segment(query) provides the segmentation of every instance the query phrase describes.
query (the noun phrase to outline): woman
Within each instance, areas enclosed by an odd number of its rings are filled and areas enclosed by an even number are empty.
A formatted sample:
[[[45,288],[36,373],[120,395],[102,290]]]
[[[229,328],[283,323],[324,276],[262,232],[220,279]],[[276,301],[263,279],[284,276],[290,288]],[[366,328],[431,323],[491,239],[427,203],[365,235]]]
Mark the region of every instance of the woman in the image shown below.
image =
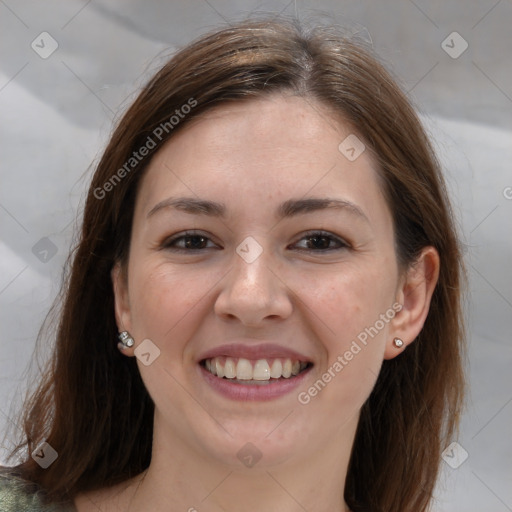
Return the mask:
[[[312,511],[428,511],[443,451],[457,428],[463,391],[460,299],[461,259],[449,204],[439,167],[423,129],[406,98],[368,49],[328,27],[302,28],[295,22],[271,19],[241,23],[208,35],[177,53],[148,83],[118,125],[94,175],[86,203],[81,234],[70,269],[53,358],[43,381],[24,409],[25,438],[13,455],[24,449],[32,456],[0,478],[2,510],[26,510],[135,511],[307,510]]]

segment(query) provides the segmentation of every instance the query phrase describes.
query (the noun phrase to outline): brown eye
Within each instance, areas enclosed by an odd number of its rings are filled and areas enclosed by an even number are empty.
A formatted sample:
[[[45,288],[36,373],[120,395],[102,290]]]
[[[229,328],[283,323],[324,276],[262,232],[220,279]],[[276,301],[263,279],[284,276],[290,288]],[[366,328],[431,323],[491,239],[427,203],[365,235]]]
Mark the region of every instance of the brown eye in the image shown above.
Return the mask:
[[[322,232],[313,232],[306,235],[295,245],[299,247],[300,250],[315,251],[313,252],[329,251],[346,248],[349,245],[339,238],[331,234]]]
[[[166,240],[163,244],[163,248],[172,250],[183,251],[195,251],[219,247],[211,241],[209,237],[199,233],[185,233]]]
[[[191,236],[183,237],[184,243],[185,248],[190,249],[201,249],[206,247],[207,245],[207,238],[199,235],[195,235]]]

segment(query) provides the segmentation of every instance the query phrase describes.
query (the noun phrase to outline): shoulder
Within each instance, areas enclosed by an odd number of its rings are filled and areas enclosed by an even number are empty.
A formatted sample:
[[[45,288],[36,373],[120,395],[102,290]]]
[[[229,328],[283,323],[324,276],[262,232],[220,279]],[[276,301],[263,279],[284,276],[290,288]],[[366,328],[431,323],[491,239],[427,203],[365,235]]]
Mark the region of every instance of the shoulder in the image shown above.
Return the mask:
[[[43,492],[41,488],[36,484],[23,479],[10,468],[0,466],[0,512],[75,512],[75,508],[71,505],[60,505],[62,504],[45,505],[42,500]]]

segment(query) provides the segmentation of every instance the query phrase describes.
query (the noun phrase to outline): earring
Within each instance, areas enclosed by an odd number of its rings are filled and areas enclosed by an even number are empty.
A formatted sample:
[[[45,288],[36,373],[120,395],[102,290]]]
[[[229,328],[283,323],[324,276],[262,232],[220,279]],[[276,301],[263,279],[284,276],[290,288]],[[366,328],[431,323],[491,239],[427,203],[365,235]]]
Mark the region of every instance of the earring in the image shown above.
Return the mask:
[[[119,341],[118,346],[119,350],[124,350],[133,346],[134,344],[134,340],[131,336],[127,331],[123,331],[118,334]]]
[[[393,341],[394,344],[396,348],[401,348],[404,344],[403,340],[399,338],[395,337]]]

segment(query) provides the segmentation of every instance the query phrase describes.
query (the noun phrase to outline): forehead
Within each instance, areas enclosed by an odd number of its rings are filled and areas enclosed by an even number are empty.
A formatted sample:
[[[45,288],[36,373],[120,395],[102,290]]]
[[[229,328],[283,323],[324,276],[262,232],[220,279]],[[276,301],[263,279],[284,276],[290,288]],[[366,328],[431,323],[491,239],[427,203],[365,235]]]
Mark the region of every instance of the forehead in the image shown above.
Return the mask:
[[[350,161],[339,149],[340,143],[350,136],[355,136],[350,126],[335,119],[325,106],[313,100],[292,96],[275,95],[261,99],[225,104],[210,110],[191,122],[179,132],[155,155],[144,176],[137,203],[137,209],[146,213],[157,203],[167,197],[180,195],[200,197],[224,202],[240,209],[255,208],[268,209],[269,201],[281,202],[291,198],[339,194],[345,199],[358,203],[369,215],[382,216],[382,209],[387,210],[380,188],[376,167],[369,151],[364,151],[355,161]]]

